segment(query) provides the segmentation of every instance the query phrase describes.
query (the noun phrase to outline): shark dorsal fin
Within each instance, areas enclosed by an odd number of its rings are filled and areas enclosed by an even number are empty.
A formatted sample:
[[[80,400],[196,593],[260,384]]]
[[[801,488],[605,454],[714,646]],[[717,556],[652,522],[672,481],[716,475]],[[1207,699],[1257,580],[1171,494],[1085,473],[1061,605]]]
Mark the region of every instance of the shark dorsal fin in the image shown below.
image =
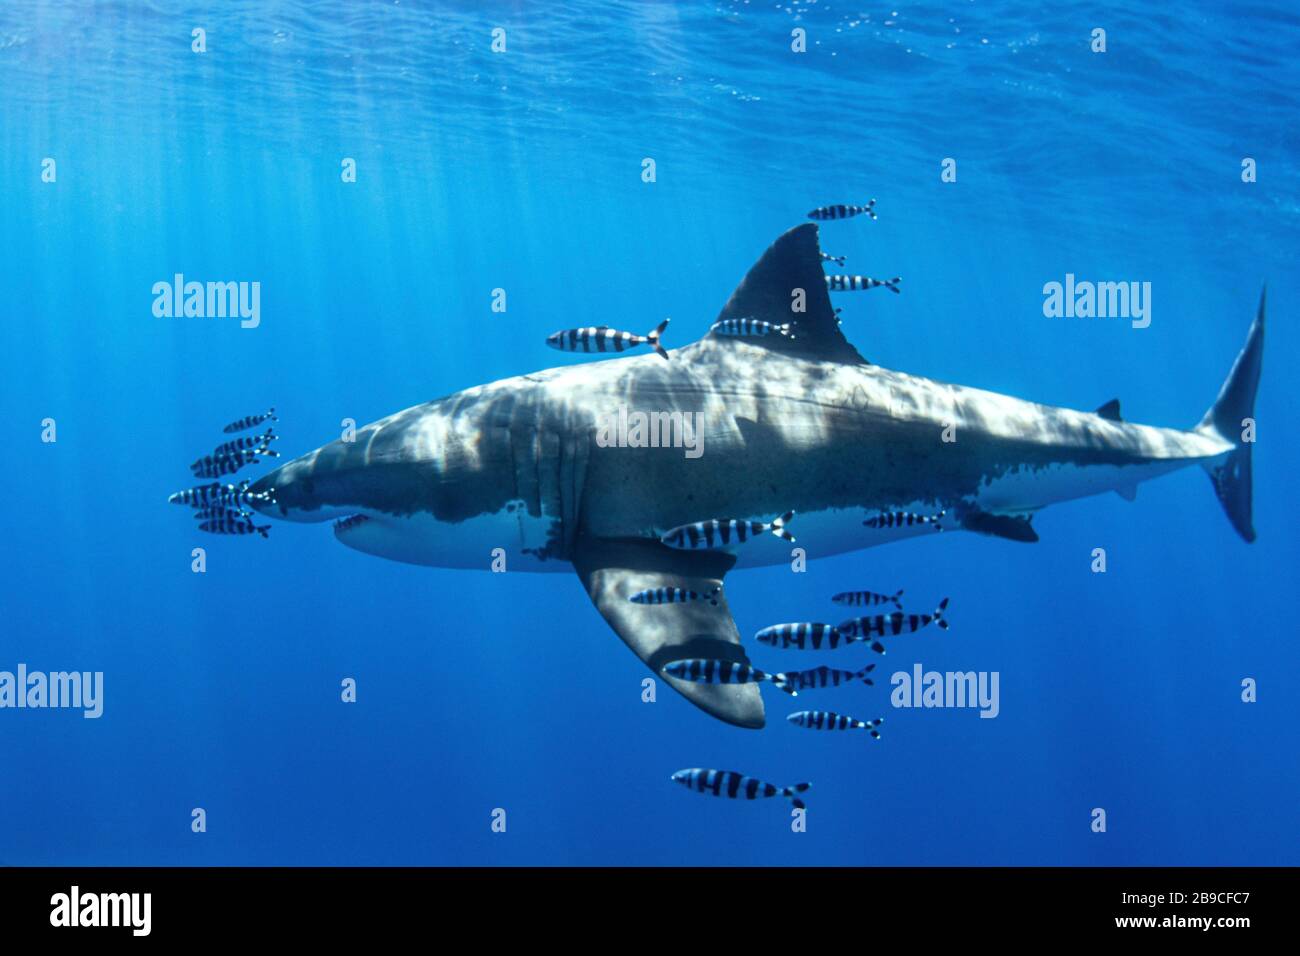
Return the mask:
[[[1120,403],[1118,398],[1108,401],[1097,409],[1095,414],[1105,419],[1118,422],[1122,420],[1120,409]]]
[[[864,359],[844,337],[831,305],[819,252],[818,226],[814,223],[807,223],[790,229],[773,242],[742,280],[718,316],[718,320],[750,317],[778,326],[789,324],[789,334],[744,339],[775,351],[846,363],[865,363]],[[711,332],[709,339],[726,341],[726,337]]]

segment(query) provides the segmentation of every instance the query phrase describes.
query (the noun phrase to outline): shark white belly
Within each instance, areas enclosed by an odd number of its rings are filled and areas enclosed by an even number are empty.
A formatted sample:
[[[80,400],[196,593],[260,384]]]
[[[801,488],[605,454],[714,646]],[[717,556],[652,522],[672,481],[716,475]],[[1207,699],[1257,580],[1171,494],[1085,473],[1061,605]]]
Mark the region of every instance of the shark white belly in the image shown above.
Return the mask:
[[[360,552],[405,563],[436,567],[481,570],[491,569],[495,562],[506,571],[545,572],[570,572],[572,568],[559,561],[544,559],[538,556],[548,545],[548,534],[555,517],[529,515],[522,501],[513,501],[499,511],[454,522],[441,521],[425,511],[401,516],[380,513],[354,515],[334,523],[334,535],[341,543]]]

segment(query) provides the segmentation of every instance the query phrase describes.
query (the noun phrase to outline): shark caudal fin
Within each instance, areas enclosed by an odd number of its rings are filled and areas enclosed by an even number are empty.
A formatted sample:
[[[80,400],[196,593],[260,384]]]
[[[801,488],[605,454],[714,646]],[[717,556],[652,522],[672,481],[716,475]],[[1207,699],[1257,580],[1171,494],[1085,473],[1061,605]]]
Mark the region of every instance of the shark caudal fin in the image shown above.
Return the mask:
[[[1227,456],[1205,465],[1217,495],[1232,525],[1245,541],[1252,542],[1256,537],[1252,517],[1252,451],[1255,435],[1253,409],[1261,370],[1266,304],[1266,287],[1261,293],[1257,316],[1249,330],[1246,341],[1223,384],[1216,400],[1197,427],[1197,431],[1218,437],[1236,446]]]

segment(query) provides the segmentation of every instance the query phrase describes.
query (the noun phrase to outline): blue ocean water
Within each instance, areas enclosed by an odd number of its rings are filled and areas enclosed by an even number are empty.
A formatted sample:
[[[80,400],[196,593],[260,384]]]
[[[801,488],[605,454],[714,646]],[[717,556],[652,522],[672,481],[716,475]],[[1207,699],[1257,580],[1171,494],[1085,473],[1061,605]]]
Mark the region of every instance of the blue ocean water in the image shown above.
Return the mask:
[[[1295,507],[1286,494],[1300,462],[1289,368],[1296,356],[1300,18],[1289,4],[985,3],[708,3],[50,2],[10,0],[0,7],[0,286],[5,297],[0,399],[5,436],[0,669],[103,671],[105,713],[0,709],[0,864],[1297,864]],[[1110,494],[1054,507],[1037,516],[1038,545],[952,534],[728,578],[740,633],[806,616],[834,590],[903,587],[921,603],[950,594],[952,630],[892,645],[873,688],[829,691],[808,703],[886,719],[883,741],[794,729],[768,689],[769,727],[756,734],[714,722],[665,688],[654,705],[640,699],[645,670],[594,610],[575,576],[433,570],[380,560],[340,547],[326,526],[276,525],[268,541],[202,537],[167,499],[229,419],[276,405],[284,455],[305,453],[358,423],[482,382],[579,360],[546,349],[547,332],[602,322],[639,332],[672,315],[671,345],[701,336],[751,262],[812,206],[876,198],[880,220],[825,224],[822,244],[861,273],[904,276],[904,292],[843,297],[845,331],[875,364],[1084,410],[1120,396],[1127,420],[1190,428],[1212,401],[1241,344],[1265,280],[1271,309],[1254,460],[1256,544],[1239,540],[1196,467],[1142,486],[1135,504]],[[1152,324],[1044,318],[1042,288],[1066,276],[1151,282]],[[888,675],[928,669],[999,672],[1000,714],[890,708]],[[260,324],[154,316],[152,286],[173,277],[260,282]],[[781,784],[812,780],[806,833],[792,833],[786,802],[709,800],[672,785],[669,774],[690,766],[735,768]],[[191,548],[207,547],[207,573],[191,573]],[[858,666],[866,654],[850,647],[829,664]],[[356,679],[358,702],[340,702],[342,679]],[[1107,573],[1089,570],[1095,547],[1107,549]],[[191,832],[192,809],[206,810],[207,833]],[[508,290],[507,312],[491,311],[494,288]],[[1092,832],[1093,808],[1106,809],[1107,832]]]

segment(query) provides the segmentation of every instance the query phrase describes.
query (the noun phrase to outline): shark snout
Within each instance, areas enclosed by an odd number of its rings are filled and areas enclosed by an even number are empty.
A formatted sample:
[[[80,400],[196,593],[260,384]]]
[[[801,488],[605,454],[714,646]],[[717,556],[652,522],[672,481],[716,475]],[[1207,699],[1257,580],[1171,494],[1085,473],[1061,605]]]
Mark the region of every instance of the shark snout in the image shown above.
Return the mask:
[[[342,508],[329,505],[327,499],[331,484],[329,476],[317,474],[316,453],[296,459],[285,464],[257,480],[249,489],[251,495],[265,495],[265,500],[254,498],[253,507],[260,513],[278,519],[310,523],[325,521],[350,513]]]

